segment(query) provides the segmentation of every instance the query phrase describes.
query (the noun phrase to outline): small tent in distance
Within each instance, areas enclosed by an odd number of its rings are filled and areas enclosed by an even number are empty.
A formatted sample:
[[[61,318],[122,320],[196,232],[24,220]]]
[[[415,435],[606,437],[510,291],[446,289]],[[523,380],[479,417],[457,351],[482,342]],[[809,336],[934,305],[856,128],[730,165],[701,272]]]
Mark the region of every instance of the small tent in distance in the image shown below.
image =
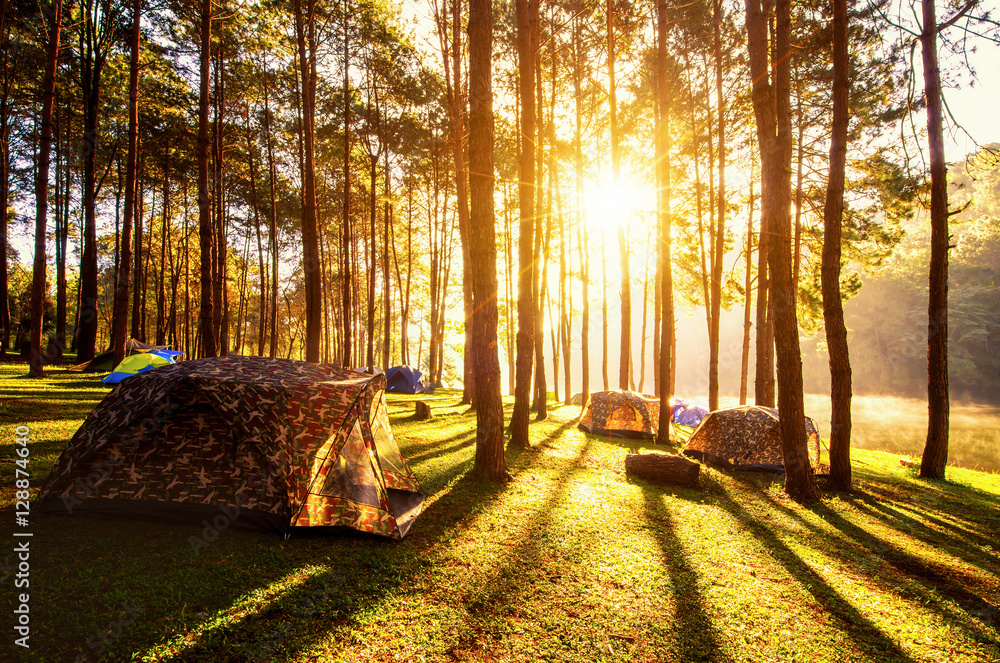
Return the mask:
[[[183,353],[178,351],[162,350],[142,353],[129,356],[122,360],[109,375],[103,378],[102,382],[110,385],[117,384],[123,380],[143,372],[174,364],[176,357]]]
[[[115,366],[114,355],[114,350],[109,350],[96,356],[88,362],[73,367],[73,369],[89,372],[105,372],[112,371]],[[128,357],[136,354],[168,350],[168,346],[150,344],[139,341],[135,339],[129,339],[125,345],[125,356]],[[179,356],[180,351],[169,351],[176,352]]]
[[[385,378],[338,371],[331,366],[295,361],[231,355],[223,358],[188,361],[140,374],[121,382],[94,410],[63,451],[39,497],[42,511],[92,514],[197,524],[220,513],[237,514],[236,524],[285,532],[298,527],[330,527],[398,538],[405,536],[422,507],[424,494],[392,438],[384,396]]]
[[[782,470],[784,461],[779,426],[779,413],[776,409],[759,406],[740,406],[713,411],[704,417],[685,447],[684,454],[696,458],[736,469],[759,469]],[[819,455],[819,435],[812,418],[806,417],[807,442],[810,450],[815,450],[817,463]]]
[[[422,377],[422,372],[409,366],[401,366],[389,367],[385,372],[386,378],[386,391],[390,393],[416,394],[421,393],[426,389]]]

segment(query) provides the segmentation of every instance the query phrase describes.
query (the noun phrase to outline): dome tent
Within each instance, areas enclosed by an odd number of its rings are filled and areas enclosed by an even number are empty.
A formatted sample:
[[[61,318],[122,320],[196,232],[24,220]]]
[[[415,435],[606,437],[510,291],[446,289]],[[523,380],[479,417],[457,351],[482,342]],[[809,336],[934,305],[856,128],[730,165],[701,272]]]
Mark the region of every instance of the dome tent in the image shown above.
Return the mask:
[[[638,393],[627,391],[602,391],[591,394],[578,428],[590,433],[615,437],[650,438],[655,437],[658,424],[659,400]]]
[[[783,470],[784,462],[779,425],[779,413],[776,409],[759,406],[740,406],[710,412],[702,420],[685,447],[684,454],[702,460],[737,469],[756,469]],[[808,447],[815,450],[817,463],[819,454],[819,435],[812,418],[805,417]]]
[[[387,384],[386,391],[390,393],[399,393],[416,394],[421,393],[426,389],[422,377],[422,372],[412,367],[400,365],[391,367],[386,370],[386,378]]]
[[[226,509],[240,513],[235,524],[286,532],[299,527],[325,527],[353,530],[399,539],[405,536],[423,506],[424,493],[396,446],[390,429],[384,395],[385,376],[365,376],[338,370],[329,365],[254,357],[227,356],[223,358],[189,361],[149,371],[123,381],[97,406],[63,451],[38,499],[44,512],[85,513],[196,524]]]

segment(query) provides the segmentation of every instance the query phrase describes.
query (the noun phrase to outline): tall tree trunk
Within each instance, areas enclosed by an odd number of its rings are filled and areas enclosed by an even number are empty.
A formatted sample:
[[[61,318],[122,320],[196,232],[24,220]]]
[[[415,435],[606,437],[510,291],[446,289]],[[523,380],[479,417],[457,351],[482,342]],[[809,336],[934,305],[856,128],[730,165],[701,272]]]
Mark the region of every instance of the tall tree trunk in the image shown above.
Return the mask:
[[[368,250],[369,262],[368,267],[367,328],[367,355],[366,366],[370,372],[375,367],[374,360],[375,320],[375,284],[377,255],[375,250],[376,242],[377,196],[377,188],[376,168],[379,157],[378,153],[369,153],[370,170],[369,193],[370,197],[369,216],[370,226]]]
[[[515,391],[515,358],[514,345],[516,321],[514,298],[514,286],[513,226],[510,211],[511,202],[506,181],[504,181],[504,236],[505,258],[505,298],[507,318],[506,323],[506,351],[508,363],[508,391],[511,396]]]
[[[349,18],[348,0],[344,0],[343,18],[343,65],[344,141],[343,145],[344,161],[342,228],[342,240],[340,253],[342,257],[342,271],[341,278],[343,317],[343,353],[341,361],[344,368],[351,367],[352,338],[351,321],[353,319],[351,295],[353,285],[350,259],[351,229],[350,202],[351,195],[350,136],[350,127],[351,113],[350,108],[351,94],[349,78],[350,55],[349,46],[350,41],[348,28]]]
[[[519,192],[518,303],[517,358],[514,405],[510,425],[510,446],[528,448],[530,444],[528,433],[528,419],[531,394],[532,365],[535,342],[535,300],[533,296],[533,275],[535,268],[533,257],[535,163],[534,158],[535,124],[534,73],[534,55],[538,42],[539,0],[516,0],[519,83],[521,110],[519,173]]]
[[[948,223],[947,166],[945,161],[943,128],[942,95],[937,52],[938,27],[934,0],[922,0],[923,31],[920,37],[924,76],[931,183],[931,231],[929,277],[928,328],[928,430],[922,458],[920,476],[926,478],[944,478],[948,455],[950,407],[948,373],[948,252],[949,248]]]
[[[316,84],[315,0],[306,0],[304,14],[302,0],[294,0],[295,25],[301,73],[305,160],[302,217],[303,264],[305,283],[306,315],[305,350],[305,361],[316,363],[320,362],[320,347],[322,327],[322,300],[315,183],[315,108]]]
[[[455,171],[459,231],[463,255],[463,300],[466,323],[463,368],[463,404],[473,403],[473,385],[472,358],[469,354],[472,341],[471,318],[472,312],[471,271],[473,267],[468,249],[469,200],[468,171],[465,161],[465,101],[463,97],[464,79],[462,71],[461,11],[462,3],[458,0],[452,0],[450,7],[433,5],[445,75],[446,92],[449,111],[449,139]]]
[[[10,127],[10,118],[12,110],[13,66],[11,59],[10,37],[11,33],[8,26],[8,13],[9,4],[7,0],[0,0],[0,64],[2,77],[0,95],[0,299],[0,356],[6,355],[9,345],[11,330],[11,321],[9,305],[9,288],[7,256],[10,190],[10,153],[9,149]]]
[[[138,158],[141,147],[141,138],[137,136],[137,164],[133,216],[134,232],[133,267],[131,337],[139,340],[142,334],[141,325],[141,311],[145,288],[143,277],[142,246],[143,220],[141,212],[141,202],[143,194]]]
[[[54,0],[47,37],[45,68],[41,92],[43,103],[40,123],[41,127],[35,185],[35,236],[31,299],[31,321],[28,377],[40,377],[43,373],[43,359],[41,346],[46,278],[46,248],[48,185],[52,131],[52,117],[55,93],[55,77],[57,68],[63,4],[61,0]],[[6,262],[6,252],[3,257]]]
[[[197,151],[198,173],[198,187],[200,266],[200,357],[218,357],[214,316],[212,254],[214,242],[211,195],[208,184],[209,120],[212,0],[202,0],[200,8],[200,82]],[[139,313],[137,307],[133,312],[133,317]]]
[[[666,42],[668,27],[666,0],[657,0],[656,94],[658,98],[659,128],[656,139],[659,191],[658,199],[659,253],[659,265],[663,318],[660,331],[660,356],[658,376],[659,390],[659,415],[656,442],[663,444],[670,444],[670,419],[672,392],[672,381],[674,322],[672,293],[671,189],[670,89],[667,67],[667,47]]]
[[[621,328],[619,370],[619,389],[628,391],[630,382],[631,352],[631,282],[629,262],[629,249],[624,225],[620,225],[617,230],[621,276],[620,292],[621,308]],[[614,13],[613,0],[608,0],[607,17],[607,31],[611,149],[613,172],[613,181],[617,187],[620,183],[620,152],[617,117],[615,66]]]
[[[547,257],[542,250],[546,240],[546,225],[543,211],[545,190],[543,185],[545,164],[544,155],[544,102],[541,60],[541,26],[539,20],[539,36],[534,48],[536,128],[535,155],[535,232],[532,262],[535,266],[533,276],[533,296],[535,300],[534,395],[532,408],[536,410],[536,421],[547,419],[547,385],[544,358],[544,314],[543,285],[547,268]]]
[[[804,169],[804,142],[805,124],[802,99],[802,82],[798,67],[796,67],[796,118],[797,128],[796,151],[796,178],[794,208],[795,206],[793,252],[792,260],[794,295],[797,301],[800,279],[801,257],[802,216]]]
[[[155,344],[164,345],[166,341],[167,328],[166,309],[166,251],[170,233],[169,222],[169,215],[170,185],[169,181],[170,169],[170,150],[168,142],[165,146],[165,152],[163,188],[163,215],[161,229],[161,251],[159,269],[159,277],[157,286],[157,322]]]
[[[582,50],[581,22],[579,16],[573,16],[573,74],[575,119],[574,132],[574,148],[576,195],[575,201],[578,245],[580,264],[580,277],[582,284],[581,341],[581,409],[585,408],[589,399],[590,391],[589,329],[590,306],[589,285],[590,276],[589,253],[589,238],[585,241],[584,234],[586,219],[583,203],[583,160],[582,137]]]
[[[492,66],[492,17],[491,0],[470,0],[469,24],[470,64],[470,190],[471,204],[470,231],[473,286],[473,298],[476,303],[472,317],[473,337],[472,351],[477,422],[474,474],[491,481],[504,480],[507,475],[503,441],[503,418],[497,338],[498,325],[494,193]]]
[[[123,222],[119,268],[116,273],[116,292],[111,334],[111,347],[114,351],[115,366],[124,359],[127,326],[128,322],[128,306],[132,253],[131,248],[137,173],[138,126],[138,85],[141,9],[141,0],[132,0],[132,14],[133,20],[129,42],[129,69],[128,144],[127,148]]]
[[[747,393],[751,323],[752,289],[752,270],[753,236],[753,216],[755,199],[753,185],[753,163],[751,167],[750,189],[748,206],[749,210],[747,225],[747,239],[745,251],[745,284],[744,293],[745,297],[741,362],[740,395],[739,405],[745,405],[747,400]]]
[[[147,342],[147,333],[148,328],[147,321],[148,292],[147,290],[149,279],[150,263],[152,255],[152,224],[153,220],[151,214],[148,220],[149,224],[149,230],[147,233],[147,247],[144,261],[142,265],[142,275],[141,279],[142,287],[142,291],[140,299],[140,321],[139,326],[140,334],[136,339],[142,342]],[[136,213],[138,217],[144,217],[144,192],[141,192],[137,201],[138,207]],[[151,201],[150,210],[155,209],[155,190],[151,190]]]
[[[184,269],[184,341],[183,350],[187,358],[192,358],[196,356],[192,347],[191,328],[191,317],[190,276],[190,248],[189,244],[190,234],[188,219],[188,180],[184,179],[182,185],[185,212],[183,219],[184,241],[183,255]]]
[[[250,130],[249,107],[246,108],[246,132],[248,153],[249,183],[257,247],[259,278],[259,301],[257,351],[257,356],[263,356],[266,334],[267,302],[267,275],[265,265],[261,228],[260,209],[257,188],[257,175],[254,158],[255,148]]]
[[[725,148],[725,100],[723,92],[723,59],[721,39],[722,9],[722,0],[713,0],[713,18],[718,126],[718,188],[717,217],[715,227],[715,244],[712,265],[710,346],[709,395],[709,410],[716,410],[719,406],[719,360],[722,276],[722,266],[725,247],[725,209],[726,205],[725,176],[726,157]]]
[[[63,160],[63,176],[60,183],[58,154],[61,149],[57,144],[56,183],[56,206],[55,215],[56,227],[54,235],[56,258],[56,289],[57,293],[56,314],[56,335],[53,349],[56,356],[61,356],[66,348],[66,332],[68,309],[68,285],[66,276],[67,268],[66,260],[68,244],[69,224],[69,211],[71,194],[70,183],[69,147],[71,132],[72,116],[67,106],[65,116],[66,128],[61,148],[64,155]],[[55,129],[57,143],[60,143],[58,123]],[[62,196],[58,194],[62,184]],[[61,196],[61,206],[58,202]]]
[[[610,387],[608,367],[609,357],[608,326],[609,326],[608,313],[607,284],[607,269],[606,244],[602,236],[601,247],[601,265],[602,287],[602,369],[603,387],[604,391],[608,391]]]
[[[654,249],[653,243],[647,244],[647,250],[644,267],[643,293],[641,301],[641,322],[640,345],[640,376],[638,386],[638,391],[643,393],[645,377],[645,358],[647,331],[648,309],[648,302],[650,279],[649,253]]]
[[[848,41],[848,0],[833,0],[833,106],[829,174],[824,213],[824,240],[821,273],[824,317],[831,375],[831,407],[830,466],[831,482],[837,489],[848,490],[851,484],[850,445],[851,435],[851,405],[852,395],[850,359],[840,287],[841,255],[841,236],[844,199],[850,88]]]
[[[98,325],[97,296],[97,252],[96,207],[97,187],[96,156],[99,144],[99,117],[102,76],[107,54],[112,9],[107,6],[95,7],[95,0],[89,0],[82,5],[83,15],[79,40],[82,94],[84,103],[83,198],[82,202],[84,211],[83,247],[80,277],[80,303],[78,333],[78,361],[88,361],[94,357]]]
[[[277,204],[276,185],[276,174],[271,127],[271,114],[269,106],[269,88],[268,84],[269,72],[265,69],[263,73],[264,109],[264,128],[267,144],[269,179],[270,208],[269,229],[269,249],[271,258],[270,327],[270,339],[268,355],[271,359],[277,357],[277,350],[278,336],[277,330],[278,296],[279,285],[278,276]]]
[[[383,248],[382,252],[383,262],[383,328],[384,334],[383,342],[382,363],[383,369],[387,369],[389,365],[391,352],[391,324],[392,320],[391,313],[392,309],[391,292],[391,277],[389,260],[390,242],[390,233],[392,226],[390,198],[391,192],[389,151],[387,146],[384,153],[384,195],[383,210],[384,214],[383,237]]]
[[[214,72],[215,83],[213,91],[214,97],[214,116],[212,144],[212,154],[213,218],[213,297],[215,305],[213,311],[217,346],[220,356],[228,355],[228,303],[226,295],[228,288],[227,275],[228,259],[228,244],[226,234],[224,174],[224,140],[225,68],[223,32],[219,18],[220,27]]]
[[[768,252],[768,263],[772,286],[779,396],[780,425],[785,471],[785,491],[793,498],[808,503],[817,499],[808,456],[805,426],[801,361],[791,268],[790,174],[792,142],[790,98],[790,67],[788,59],[791,47],[790,0],[775,0],[775,40],[772,50],[768,48],[767,8],[758,0],[746,0],[748,41],[752,81],[752,94],[762,166],[762,216],[764,229],[772,238]],[[768,77],[769,51],[773,52],[774,83]]]

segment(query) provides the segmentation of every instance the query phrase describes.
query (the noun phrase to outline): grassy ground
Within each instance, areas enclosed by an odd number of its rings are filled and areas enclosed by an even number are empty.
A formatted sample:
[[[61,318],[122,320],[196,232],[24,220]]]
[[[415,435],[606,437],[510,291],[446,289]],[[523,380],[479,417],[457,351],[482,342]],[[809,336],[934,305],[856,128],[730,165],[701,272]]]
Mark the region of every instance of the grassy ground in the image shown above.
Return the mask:
[[[855,492],[827,495],[810,509],[789,501],[769,475],[702,470],[702,491],[661,488],[625,478],[623,459],[637,444],[585,435],[575,428],[576,407],[556,409],[547,421],[531,425],[534,450],[508,455],[513,479],[500,488],[468,480],[474,449],[474,418],[448,394],[433,398],[434,420],[410,422],[411,400],[390,400],[395,436],[430,497],[409,538],[399,543],[357,537],[293,536],[224,530],[213,544],[196,555],[189,541],[201,528],[82,518],[31,516],[31,650],[15,647],[9,625],[0,644],[0,660],[49,661],[527,661],[1000,661],[1000,557],[1000,485],[996,475],[949,468],[949,482],[923,482],[888,453],[854,450]],[[14,522],[14,426],[30,426],[33,493],[86,413],[106,392],[87,378],[55,371],[45,382],[16,378],[20,367],[0,366],[0,520]],[[3,611],[11,624],[15,559],[2,551]]]

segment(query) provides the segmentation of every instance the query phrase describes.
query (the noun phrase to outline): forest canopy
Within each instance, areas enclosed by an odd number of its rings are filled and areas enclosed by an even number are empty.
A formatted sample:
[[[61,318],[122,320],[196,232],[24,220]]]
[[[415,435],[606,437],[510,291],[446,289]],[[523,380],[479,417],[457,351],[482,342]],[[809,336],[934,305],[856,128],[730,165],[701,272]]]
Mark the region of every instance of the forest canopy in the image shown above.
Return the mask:
[[[469,118],[468,11],[463,2],[440,0],[403,7],[381,0],[307,0],[285,3],[20,2],[3,0],[2,86],[4,307],[2,349],[25,352],[31,341],[33,275],[30,241],[44,248],[42,348],[49,360],[70,352],[84,359],[110,346],[116,317],[129,336],[182,349],[189,359],[213,352],[312,358],[353,367],[419,366],[432,382],[469,382],[467,320],[471,314],[468,157]],[[524,118],[516,2],[492,3],[492,69],[499,349],[507,390],[514,392],[518,293],[525,252],[533,264],[535,390],[568,401],[574,393],[603,385],[657,392],[666,306],[661,296],[663,199],[667,196],[673,317],[703,320],[713,367],[684,389],[744,394],[754,387],[761,319],[754,314],[762,273],[762,168],[743,3],[577,2],[539,4],[532,96],[532,240],[522,247]],[[922,394],[926,368],[927,180],[921,165],[919,77],[898,3],[854,3],[849,15],[851,93],[840,280],[858,390]],[[799,2],[791,6],[790,107],[790,247],[798,330],[805,342],[806,389],[827,390],[821,273],[833,102],[832,10],[823,3]],[[953,207],[970,204],[952,218],[950,376],[957,396],[1000,401],[997,343],[1000,245],[995,153],[985,150],[950,169]],[[41,200],[37,180],[46,139],[52,150]],[[658,60],[658,11],[665,11],[665,58]],[[56,54],[51,82],[45,76],[49,52]],[[42,244],[34,230],[44,203]],[[664,153],[652,137],[668,136]]]

